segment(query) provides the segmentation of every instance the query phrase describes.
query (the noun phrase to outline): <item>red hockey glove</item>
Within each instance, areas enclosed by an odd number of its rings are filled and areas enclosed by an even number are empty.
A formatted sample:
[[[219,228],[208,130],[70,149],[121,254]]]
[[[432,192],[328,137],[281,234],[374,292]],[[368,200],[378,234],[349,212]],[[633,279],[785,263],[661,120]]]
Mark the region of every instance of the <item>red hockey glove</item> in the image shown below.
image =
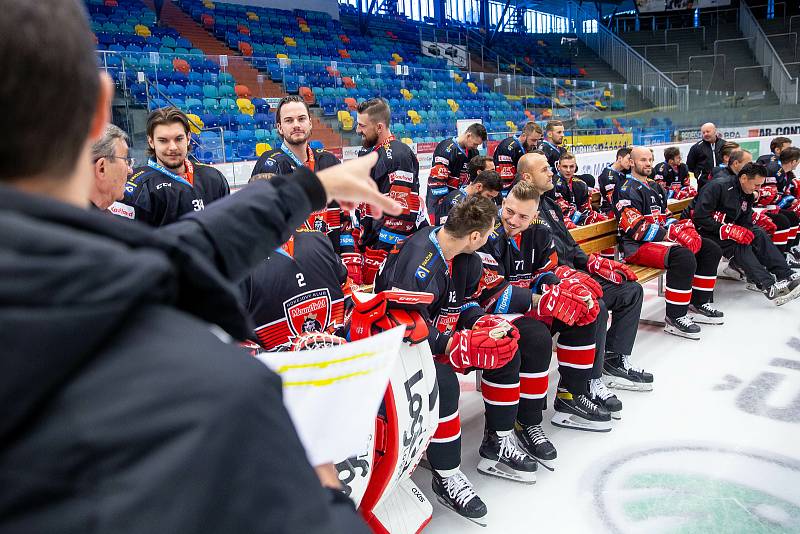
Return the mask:
[[[341,253],[342,262],[343,262],[347,269],[348,275],[355,285],[363,285],[362,274],[363,259],[359,253]]]
[[[585,225],[591,224],[604,221],[609,218],[605,215],[595,210],[588,210],[584,213],[585,217],[583,223]]]
[[[684,186],[681,190],[682,198],[689,198],[697,196],[697,192],[693,187],[689,186]]]
[[[793,178],[789,184],[787,191],[792,195],[800,199],[800,178]]]
[[[590,254],[587,264],[587,269],[589,273],[595,274],[617,285],[621,284],[626,280],[634,281],[638,279],[635,273],[625,264],[593,254]]]
[[[677,243],[689,249],[694,255],[698,252],[702,245],[702,240],[695,228],[691,220],[685,219],[670,224],[667,228],[667,239]]]
[[[566,227],[569,230],[577,228],[577,225],[574,223],[572,221],[569,217],[564,217],[563,220]]]
[[[518,349],[519,331],[506,321],[494,324],[491,319],[484,322],[485,326],[479,326],[480,319],[471,330],[458,330],[452,335],[450,349],[446,361],[458,372],[467,372],[470,368],[491,369],[500,368],[513,358]]]
[[[774,204],[778,196],[777,186],[772,185],[766,185],[762,186],[758,193],[757,201],[760,206],[769,206]]]
[[[772,234],[777,230],[777,225],[768,217],[763,213],[753,212],[752,221],[754,224],[764,229],[767,233]]]
[[[789,209],[799,216],[800,216],[800,199],[796,199],[792,204]]]
[[[363,284],[373,284],[376,276],[382,264],[388,255],[388,251],[377,249],[367,248],[364,253],[363,259],[362,280]]]
[[[559,265],[554,271],[560,280],[571,279],[575,279],[586,287],[592,294],[596,298],[601,298],[603,295],[603,290],[599,283],[588,274],[571,268],[565,265]]]
[[[588,309],[585,315],[578,318],[575,324],[581,326],[588,324],[596,320],[599,313],[599,305],[597,299],[588,288],[575,278],[570,278],[561,281],[559,285],[562,292],[567,292],[579,298],[588,304]]]
[[[590,300],[585,300],[560,287],[562,284],[549,286],[547,285],[542,285],[543,293],[537,305],[537,312],[540,316],[547,317],[551,317],[559,320],[570,326],[574,325],[580,319],[588,314]]]
[[[750,244],[754,238],[754,234],[747,228],[733,224],[726,224],[720,227],[720,239],[724,240],[726,239],[730,239],[740,244]]]
[[[678,195],[680,194],[681,186],[680,184],[671,184],[668,190],[667,191],[669,200],[670,199],[675,200],[679,200]]]

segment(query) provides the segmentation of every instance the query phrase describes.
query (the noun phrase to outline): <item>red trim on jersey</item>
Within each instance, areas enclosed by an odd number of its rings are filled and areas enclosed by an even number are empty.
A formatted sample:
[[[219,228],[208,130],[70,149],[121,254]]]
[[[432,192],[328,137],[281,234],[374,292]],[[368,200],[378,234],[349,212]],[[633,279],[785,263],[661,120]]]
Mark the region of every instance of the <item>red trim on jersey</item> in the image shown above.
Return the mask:
[[[432,438],[435,441],[452,441],[460,435],[461,430],[460,417],[457,411],[455,413],[440,419],[436,430]]]
[[[520,387],[519,383],[511,384],[499,384],[487,381],[485,378],[482,378],[482,394],[485,401],[490,404],[499,404],[506,405],[518,403],[520,395]]]
[[[525,398],[543,398],[546,396],[549,384],[549,369],[540,373],[526,373],[520,372],[520,397]]]
[[[678,290],[667,287],[665,289],[665,298],[666,302],[676,305],[687,305],[691,302],[692,290],[691,288],[686,290]]]
[[[596,348],[594,344],[583,346],[568,346],[557,343],[557,357],[560,365],[582,369],[589,369],[593,367]]]
[[[715,286],[716,280],[716,276],[707,276],[695,275],[693,279],[692,286],[692,290],[709,291],[713,291]]]

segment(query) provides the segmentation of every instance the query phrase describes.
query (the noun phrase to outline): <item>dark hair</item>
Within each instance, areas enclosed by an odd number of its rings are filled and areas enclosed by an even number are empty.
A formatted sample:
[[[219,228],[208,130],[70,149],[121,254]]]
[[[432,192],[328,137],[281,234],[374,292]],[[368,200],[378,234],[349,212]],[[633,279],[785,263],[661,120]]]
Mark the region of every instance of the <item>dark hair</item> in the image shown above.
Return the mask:
[[[728,163],[729,167],[734,163],[740,162],[744,160],[746,151],[740,148],[736,148],[730,152]]]
[[[100,85],[94,42],[82,2],[75,0],[3,1],[0,19],[0,52],[4,73],[0,86],[0,130],[5,134],[0,147],[0,180],[23,179],[45,174],[67,178],[74,170],[88,138],[100,91]]]
[[[391,116],[391,111],[388,102],[379,96],[362,102],[357,106],[357,112],[361,114],[367,114],[373,122],[384,123],[388,127],[390,126]]]
[[[791,146],[781,151],[779,158],[780,163],[783,164],[791,162],[795,160],[800,160],[800,148]]]
[[[487,131],[484,125],[480,123],[473,123],[466,129],[465,133],[478,137],[485,142],[488,136]]]
[[[680,149],[677,147],[671,147],[665,148],[663,153],[664,155],[665,161],[668,161],[680,155]]]
[[[476,184],[480,184],[487,190],[501,192],[503,185],[499,174],[495,171],[483,171],[477,175],[477,177],[470,183]]]
[[[731,156],[735,150],[739,149],[740,145],[735,142],[727,141],[729,142],[725,142],[720,150],[721,157],[727,156]]]
[[[553,121],[549,121],[546,125],[546,131],[552,131],[557,127],[561,126],[563,127],[564,125],[562,121],[558,120],[551,120]]]
[[[176,107],[171,106],[156,109],[149,114],[146,125],[146,134],[149,139],[154,139],[154,131],[157,126],[166,125],[170,125],[176,123],[182,124],[185,132],[188,135],[190,131],[190,127],[188,118],[185,113]],[[147,153],[151,156],[155,155],[153,148],[148,145]]]
[[[535,122],[531,121],[526,123],[523,127],[522,132],[525,136],[535,132],[541,134],[543,133],[541,126]]]
[[[623,158],[631,153],[632,149],[631,147],[621,147],[616,153],[616,159],[618,159]]]
[[[471,182],[476,178],[478,174],[486,169],[487,163],[493,161],[491,157],[478,155],[470,159],[468,166],[468,170],[470,177]]]
[[[449,234],[457,238],[463,238],[475,231],[483,233],[489,230],[494,225],[497,215],[497,204],[492,200],[479,195],[473,195],[458,203],[450,209],[447,219],[444,225],[444,229]]]
[[[792,140],[789,138],[780,136],[773,139],[770,143],[770,152],[774,153],[776,148],[778,148],[787,143],[791,144]]]
[[[738,177],[746,176],[749,179],[754,179],[758,176],[766,177],[768,173],[766,167],[757,163],[753,162],[749,162],[745,164],[739,172]]]
[[[303,104],[310,120],[312,116],[308,105],[302,97],[298,95],[287,95],[280,100],[276,109],[275,116],[275,120],[276,124],[279,124],[281,120],[281,111],[282,107],[286,104],[293,103],[299,103]]]

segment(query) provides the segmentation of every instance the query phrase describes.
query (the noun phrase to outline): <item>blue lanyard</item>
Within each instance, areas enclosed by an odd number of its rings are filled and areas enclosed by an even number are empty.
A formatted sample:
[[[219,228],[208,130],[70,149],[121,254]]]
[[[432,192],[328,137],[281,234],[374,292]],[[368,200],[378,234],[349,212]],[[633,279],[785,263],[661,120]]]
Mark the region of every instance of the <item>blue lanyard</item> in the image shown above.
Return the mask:
[[[294,153],[289,149],[284,141],[281,146],[280,148],[282,152],[283,152],[299,166],[297,167],[303,167],[304,165]]]
[[[526,152],[525,147],[524,147],[519,139],[519,136],[514,136],[515,141],[516,141],[520,148],[523,153],[525,153]]]
[[[549,146],[558,152],[560,152],[560,150],[557,146],[547,141],[542,140],[543,144],[545,144]]]
[[[447,266],[447,261],[444,255],[438,240],[436,236],[436,232],[443,227],[439,226],[434,228],[429,235],[429,239],[434,245],[437,251]]]
[[[163,166],[152,159],[148,159],[148,166],[158,171],[179,182],[189,186],[189,187],[193,187],[192,184],[179,175],[170,171]]]
[[[452,140],[459,151],[466,157],[468,157],[467,153],[466,152],[460,145],[458,142],[456,137],[453,137]]]

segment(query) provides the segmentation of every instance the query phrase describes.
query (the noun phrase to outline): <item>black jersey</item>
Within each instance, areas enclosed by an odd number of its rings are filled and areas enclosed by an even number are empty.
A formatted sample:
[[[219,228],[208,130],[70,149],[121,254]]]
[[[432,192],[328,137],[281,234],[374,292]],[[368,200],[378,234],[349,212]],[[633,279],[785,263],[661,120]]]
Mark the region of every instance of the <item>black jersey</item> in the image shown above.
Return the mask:
[[[354,252],[355,246],[353,235],[353,228],[350,213],[344,210],[335,202],[331,202],[325,209],[313,212],[309,217],[305,224],[307,228],[319,231],[327,235],[337,254]],[[288,149],[280,148],[265,152],[259,157],[253,170],[251,176],[263,173],[269,173],[283,175],[289,175],[302,164]],[[322,149],[312,149],[307,146],[307,161],[305,165],[313,171],[319,171],[340,164],[339,158]]]
[[[742,190],[738,177],[732,173],[727,176],[716,178],[707,184],[694,200],[693,215],[693,221],[699,233],[708,236],[719,239],[719,231],[722,224],[731,223],[748,228],[752,227],[753,206],[756,201],[754,194],[747,194]],[[720,218],[719,214],[723,214],[724,218]]]
[[[162,226],[174,222],[187,213],[203,210],[208,204],[230,194],[229,184],[220,171],[213,167],[186,160],[186,175],[178,175],[159,165],[154,160],[150,160],[147,165],[136,169],[126,183],[124,196],[113,213],[141,221],[152,226]]]
[[[516,135],[502,140],[494,151],[493,158],[496,172],[500,175],[503,185],[502,196],[506,196],[512,186],[516,176],[516,168],[520,159],[526,152],[525,147]]]
[[[347,269],[335,253],[330,243],[322,233],[301,228],[294,232],[290,240],[261,263],[244,283],[245,303],[256,327],[255,335],[261,345],[268,350],[288,345],[298,336],[307,332],[323,332],[343,334],[346,309],[350,306],[347,282]]]
[[[546,140],[542,140],[541,150],[543,151],[554,174],[558,171],[558,164],[562,156],[566,153],[566,149],[560,145],[556,145]]]
[[[641,181],[631,176],[615,188],[613,212],[618,222],[618,232],[620,236],[620,243],[625,256],[633,255],[644,242],[663,241],[667,234],[664,226],[669,215],[667,204],[668,193],[657,183],[649,178]]]
[[[433,211],[436,205],[449,193],[469,183],[469,161],[479,153],[476,149],[465,151],[458,143],[456,138],[442,140],[437,146],[433,154],[433,163],[428,180],[428,185],[426,197],[426,203],[429,213]]]
[[[760,156],[756,159],[755,163],[765,166],[768,170],[768,172],[774,173],[780,165],[779,156],[774,154],[765,154]]]
[[[552,198],[564,200],[563,201],[579,212],[584,212],[592,209],[591,200],[591,196],[588,185],[582,180],[573,178],[568,180],[559,173],[553,176]]]
[[[381,193],[392,198],[402,206],[402,214],[395,216],[386,214],[381,218],[374,218],[370,206],[359,206],[358,218],[361,229],[360,240],[362,248],[389,250],[412,234],[416,229],[427,224],[424,207],[421,203],[419,195],[419,166],[417,158],[409,146],[391,137],[385,143],[373,148],[361,148],[358,157],[366,155],[374,151],[378,151],[378,161],[371,171],[371,175]]]
[[[479,252],[485,270],[495,274],[504,281],[499,284],[488,283],[480,296],[480,304],[491,313],[527,313],[531,308],[533,292],[538,292],[543,281],[557,282],[558,278],[550,271],[559,264],[552,234],[547,224],[538,219],[534,219],[530,226],[519,234],[511,238],[507,236],[501,221],[496,224],[486,243]]]
[[[688,167],[683,162],[676,168],[670,165],[666,162],[660,162],[654,167],[650,177],[665,189],[668,190],[676,185],[681,188],[690,186],[690,180]]]
[[[440,225],[445,223],[450,209],[457,204],[467,198],[467,194],[464,187],[461,187],[450,192],[435,205],[433,211],[429,211],[429,215],[432,225]]]
[[[429,327],[429,344],[434,355],[444,354],[449,340],[453,332],[458,329],[470,328],[483,313],[473,298],[478,291],[482,276],[481,259],[475,254],[460,254],[450,261],[446,260],[441,250],[437,236],[440,228],[431,228],[417,232],[390,253],[384,267],[376,278],[375,291],[389,290],[395,288],[434,294],[433,302],[419,310]]]
[[[588,255],[584,252],[574,239],[564,223],[564,215],[557,203],[552,199],[545,196],[541,196],[539,206],[539,219],[546,223],[552,233],[559,263],[580,270],[585,270],[588,262]]]
[[[604,213],[609,213],[612,209],[612,200],[615,187],[626,178],[626,173],[615,169],[610,165],[605,167],[598,177],[598,186],[600,190],[601,198],[601,211]]]

